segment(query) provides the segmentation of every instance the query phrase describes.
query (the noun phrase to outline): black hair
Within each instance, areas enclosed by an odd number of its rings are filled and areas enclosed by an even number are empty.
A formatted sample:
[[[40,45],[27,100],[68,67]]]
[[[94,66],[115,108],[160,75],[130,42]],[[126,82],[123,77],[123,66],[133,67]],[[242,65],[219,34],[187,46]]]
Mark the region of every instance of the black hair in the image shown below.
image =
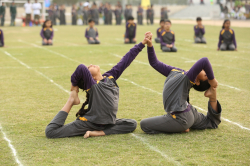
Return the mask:
[[[94,22],[94,20],[93,19],[89,19],[88,22],[89,23]]]
[[[49,21],[51,21],[51,27],[50,25],[51,29],[53,25],[52,26],[52,21],[50,20],[46,20],[43,24],[43,26],[41,27],[45,28],[46,27],[46,23]]]
[[[231,22],[229,21],[231,20],[227,19],[225,20],[224,21],[222,26],[222,30],[223,29],[226,27],[224,26],[227,21]]]
[[[197,17],[196,21],[202,21],[202,18],[201,17]]]
[[[165,24],[165,20],[163,18],[162,20],[161,18],[160,23],[164,22]]]
[[[134,20],[134,17],[133,16],[129,16],[128,19],[129,20]]]
[[[88,109],[85,109],[85,106],[89,104],[89,93],[86,92],[86,99],[84,103],[83,103],[81,108],[80,109],[76,114],[76,117],[80,116],[84,116],[88,111]]]
[[[202,92],[208,90],[210,87],[210,83],[209,85],[208,80],[204,81],[200,81],[200,85],[198,86],[199,85],[194,85],[193,88],[198,91]]]
[[[168,22],[171,24],[171,21],[167,19],[166,21],[165,19],[165,23]]]

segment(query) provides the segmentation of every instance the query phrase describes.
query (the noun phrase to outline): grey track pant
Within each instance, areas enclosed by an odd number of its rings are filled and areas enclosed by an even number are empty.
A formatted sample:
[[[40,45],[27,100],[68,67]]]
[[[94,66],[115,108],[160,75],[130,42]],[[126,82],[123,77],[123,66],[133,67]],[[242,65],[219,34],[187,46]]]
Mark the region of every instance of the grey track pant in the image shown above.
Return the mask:
[[[155,38],[155,42],[158,43],[160,43],[160,38]]]
[[[76,136],[83,135],[88,131],[102,131],[106,134],[104,135],[117,134],[124,134],[132,132],[136,129],[137,125],[136,121],[132,119],[117,119],[115,124],[101,125],[95,124],[87,121],[77,120],[74,121],[68,124],[64,125],[66,119],[68,115],[69,114],[63,111],[59,111],[59,112],[48,125],[45,130],[46,137],[49,138],[59,138]]]
[[[165,46],[161,46],[163,47],[161,48],[163,52],[177,52],[177,48],[173,46],[172,48],[169,48]]]
[[[198,130],[206,129],[208,128],[213,129],[217,128],[221,121],[220,116],[221,118],[221,107],[218,101],[218,113],[214,110],[212,108],[209,102],[208,105],[208,110],[207,115],[200,113],[192,106],[190,111],[179,114],[174,115],[173,117],[169,112],[165,115],[153,117],[145,119],[144,119],[140,122],[141,128],[143,131],[149,134],[168,133],[177,133],[182,132],[189,128],[194,129],[200,129]]]
[[[235,50],[235,46],[232,42],[231,44],[222,43],[220,47],[220,50],[222,51],[231,50],[229,51],[234,51]]]
[[[195,43],[202,43],[206,44],[206,39],[203,37],[195,37]]]
[[[88,40],[88,43],[91,44],[100,44],[100,41],[99,41],[95,39],[93,40]]]
[[[42,39],[42,45],[53,45],[53,40],[51,44],[47,43],[45,43]]]

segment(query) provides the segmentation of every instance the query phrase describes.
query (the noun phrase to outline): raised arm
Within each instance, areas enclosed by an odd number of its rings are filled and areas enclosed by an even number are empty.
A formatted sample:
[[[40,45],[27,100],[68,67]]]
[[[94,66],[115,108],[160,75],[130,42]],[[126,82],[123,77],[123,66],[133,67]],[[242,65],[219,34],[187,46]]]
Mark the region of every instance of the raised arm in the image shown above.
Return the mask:
[[[44,40],[45,37],[43,33],[43,28],[40,33],[40,35]]]
[[[199,34],[199,30],[197,26],[194,26],[195,36],[198,36]],[[197,27],[197,28],[196,29],[196,27]]]
[[[90,89],[92,85],[96,84],[96,82],[93,78],[90,72],[86,66],[82,64],[80,64],[76,69],[74,73],[71,76],[71,82],[73,86],[77,86],[82,89],[86,90]]]
[[[137,45],[136,45],[131,49],[130,50],[120,61],[120,62],[116,64],[118,65],[115,65],[112,69],[107,72],[102,75],[104,76],[113,76],[115,80],[117,80],[123,72],[131,63],[142,50],[145,47],[144,44],[140,43]]]
[[[54,36],[54,30],[52,28],[52,32],[50,38],[52,40]]]
[[[203,29],[202,27],[201,31],[204,36],[205,32],[205,27],[203,25]]]
[[[192,66],[190,70],[186,72],[186,74],[190,81],[193,81],[191,82],[195,83],[195,80],[198,74],[203,70],[204,70],[209,80],[213,80],[214,79],[214,75],[211,64],[210,63],[208,59],[209,58],[204,57],[199,60]]]
[[[181,71],[185,71],[184,70],[174,67],[173,67],[169,65],[164,64],[164,63],[159,61],[156,56],[153,45],[152,47],[147,46],[149,47],[147,48],[148,54],[148,59],[151,66],[156,70],[163,75],[167,77],[171,71],[172,69],[176,69]]]

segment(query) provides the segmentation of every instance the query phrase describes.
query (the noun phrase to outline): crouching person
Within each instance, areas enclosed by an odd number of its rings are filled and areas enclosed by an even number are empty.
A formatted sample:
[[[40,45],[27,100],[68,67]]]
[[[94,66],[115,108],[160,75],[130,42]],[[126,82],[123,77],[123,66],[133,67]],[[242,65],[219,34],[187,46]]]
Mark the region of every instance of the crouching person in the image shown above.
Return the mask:
[[[89,20],[88,22],[89,26],[87,29],[86,27],[85,36],[86,37],[89,44],[100,44],[100,42],[98,36],[98,32],[96,27],[94,27],[95,23],[94,20],[90,19]]]
[[[201,17],[197,17],[197,25],[194,26],[195,38],[195,43],[202,43],[206,44],[206,39],[204,37],[205,32],[205,28],[202,24],[202,20]]]
[[[53,42],[54,32],[52,28],[52,22],[50,20],[46,20],[43,25],[43,27],[40,33],[40,35],[42,38],[42,45],[53,45]]]

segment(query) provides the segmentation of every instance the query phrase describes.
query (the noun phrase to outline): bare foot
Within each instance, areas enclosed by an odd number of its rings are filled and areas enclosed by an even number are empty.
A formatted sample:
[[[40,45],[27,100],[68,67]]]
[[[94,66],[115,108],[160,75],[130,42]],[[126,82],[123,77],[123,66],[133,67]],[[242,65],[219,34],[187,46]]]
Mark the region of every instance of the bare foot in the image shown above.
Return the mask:
[[[187,133],[191,130],[189,129],[187,129],[184,131],[183,132]]]
[[[211,98],[216,97],[216,88],[210,87],[204,94],[205,97]]]
[[[77,92],[73,90],[74,91],[71,91],[70,95],[70,99],[73,103],[73,105],[76,105],[80,104],[80,99],[79,101],[78,93]]]
[[[90,137],[90,132],[92,131],[87,131],[84,136],[84,138],[86,138]]]

